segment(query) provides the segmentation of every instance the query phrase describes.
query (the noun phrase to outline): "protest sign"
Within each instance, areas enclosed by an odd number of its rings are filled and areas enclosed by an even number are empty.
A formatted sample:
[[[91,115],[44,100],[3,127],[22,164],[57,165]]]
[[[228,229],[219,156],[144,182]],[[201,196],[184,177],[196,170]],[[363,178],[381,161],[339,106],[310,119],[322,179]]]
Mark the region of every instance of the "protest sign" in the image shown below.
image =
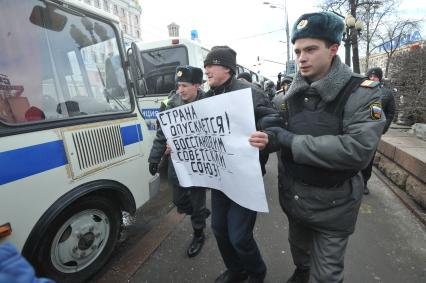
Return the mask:
[[[259,150],[249,144],[248,140],[251,134],[256,131],[251,90],[248,88],[211,97],[158,113],[157,118],[172,150],[171,156],[181,187],[187,187],[198,186],[221,190],[231,199],[240,205],[255,211],[264,212],[268,211],[264,185],[259,162]]]

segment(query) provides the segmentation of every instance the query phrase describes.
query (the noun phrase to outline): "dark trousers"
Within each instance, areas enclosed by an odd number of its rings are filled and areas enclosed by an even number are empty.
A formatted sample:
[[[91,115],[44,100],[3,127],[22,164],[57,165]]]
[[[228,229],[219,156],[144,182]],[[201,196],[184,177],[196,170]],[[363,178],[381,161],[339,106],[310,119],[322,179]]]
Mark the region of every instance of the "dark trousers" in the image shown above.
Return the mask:
[[[173,185],[173,203],[176,205],[178,212],[186,214],[191,216],[191,221],[193,229],[196,230],[204,229],[206,226],[206,218],[210,215],[210,211],[206,207],[206,189],[198,187],[184,188],[177,185]]]
[[[368,181],[370,178],[372,174],[372,169],[375,155],[373,155],[372,160],[371,158],[370,162],[366,168],[365,168],[361,171],[363,178],[364,182],[364,186],[366,186]]]
[[[172,168],[169,167],[169,179],[173,188],[173,202],[176,206],[179,213],[184,213],[191,216],[191,221],[194,231],[204,229],[206,226],[206,218],[210,215],[210,211],[206,207],[206,189],[199,187],[194,187],[186,188],[179,186],[178,179],[174,170],[173,166],[171,165]],[[172,164],[171,160],[169,164]]]
[[[289,218],[289,241],[294,264],[301,269],[310,269],[310,283],[338,283],[343,282],[344,256],[349,236],[336,236],[314,230],[309,227]]]
[[[212,190],[212,227],[221,255],[228,270],[232,272],[241,272],[245,271],[249,274],[256,276],[266,272],[266,267],[253,236],[253,231],[256,219],[257,212],[250,210],[239,205],[230,199],[220,191],[216,190]]]

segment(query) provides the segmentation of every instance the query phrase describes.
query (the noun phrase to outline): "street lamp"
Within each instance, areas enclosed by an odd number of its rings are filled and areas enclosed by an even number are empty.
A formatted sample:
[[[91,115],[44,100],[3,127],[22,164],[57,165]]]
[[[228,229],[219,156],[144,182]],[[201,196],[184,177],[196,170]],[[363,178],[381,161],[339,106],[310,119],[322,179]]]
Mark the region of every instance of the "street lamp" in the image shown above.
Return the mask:
[[[364,25],[362,21],[361,20],[357,20],[353,15],[349,14],[345,17],[344,17],[336,12],[333,12],[337,15],[343,18],[344,18],[345,28],[345,32],[344,30],[342,41],[344,42],[345,52],[345,64],[349,66],[351,66],[351,45],[353,45],[357,44],[357,35],[360,35]]]
[[[278,4],[277,3],[263,2],[264,5],[269,5],[270,8],[276,8],[284,10],[285,16],[285,21],[286,41],[287,46],[286,56],[287,60],[286,65],[286,72],[288,72],[288,68],[290,60],[290,43],[289,32],[288,15],[287,11],[286,0],[284,0],[284,5]]]

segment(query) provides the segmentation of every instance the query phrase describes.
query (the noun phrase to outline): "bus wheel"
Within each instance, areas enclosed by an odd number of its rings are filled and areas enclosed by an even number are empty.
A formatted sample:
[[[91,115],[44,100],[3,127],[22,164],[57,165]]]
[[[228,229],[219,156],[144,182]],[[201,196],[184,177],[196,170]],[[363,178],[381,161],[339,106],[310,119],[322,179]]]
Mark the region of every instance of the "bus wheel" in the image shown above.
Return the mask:
[[[117,207],[114,202],[104,197],[96,196],[89,196],[76,202],[64,210],[53,222],[50,226],[40,247],[38,263],[43,275],[61,282],[81,282],[85,281],[95,273],[106,263],[114,248],[119,236],[121,220],[121,212]]]

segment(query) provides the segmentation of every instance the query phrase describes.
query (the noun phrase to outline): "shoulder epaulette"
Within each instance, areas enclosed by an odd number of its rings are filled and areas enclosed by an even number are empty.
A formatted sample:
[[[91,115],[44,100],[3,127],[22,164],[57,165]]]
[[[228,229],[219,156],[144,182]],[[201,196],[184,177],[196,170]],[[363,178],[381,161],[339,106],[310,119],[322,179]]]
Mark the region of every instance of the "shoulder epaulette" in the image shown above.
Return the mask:
[[[380,85],[380,82],[378,82],[370,80],[366,80],[364,81],[359,85],[362,87],[370,88],[374,88]]]

